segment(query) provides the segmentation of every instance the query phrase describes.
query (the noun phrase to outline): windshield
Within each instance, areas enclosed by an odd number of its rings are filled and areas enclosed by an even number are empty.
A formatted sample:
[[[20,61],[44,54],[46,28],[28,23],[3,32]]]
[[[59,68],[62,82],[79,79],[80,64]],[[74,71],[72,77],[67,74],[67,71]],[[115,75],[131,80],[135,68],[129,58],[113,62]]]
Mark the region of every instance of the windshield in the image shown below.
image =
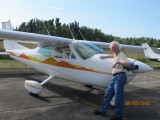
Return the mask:
[[[101,49],[94,45],[86,42],[73,42],[72,45],[75,50],[80,57],[85,60],[91,57],[96,54],[109,54],[107,53]]]

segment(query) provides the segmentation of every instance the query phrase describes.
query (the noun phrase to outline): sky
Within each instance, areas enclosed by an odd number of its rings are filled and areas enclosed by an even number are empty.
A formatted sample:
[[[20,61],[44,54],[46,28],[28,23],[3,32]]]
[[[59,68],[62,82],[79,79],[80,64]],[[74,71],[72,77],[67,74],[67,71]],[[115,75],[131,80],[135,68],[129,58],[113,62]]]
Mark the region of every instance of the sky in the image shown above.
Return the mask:
[[[17,27],[23,22],[29,22],[29,20],[33,18],[37,18],[41,20],[47,20],[55,18],[60,18],[60,22],[68,24],[75,21],[79,22],[79,26],[86,26],[92,28],[100,29],[103,33],[108,34],[115,36],[124,38],[129,37],[151,37],[160,40],[160,0],[0,0],[0,22],[11,20],[12,24]]]

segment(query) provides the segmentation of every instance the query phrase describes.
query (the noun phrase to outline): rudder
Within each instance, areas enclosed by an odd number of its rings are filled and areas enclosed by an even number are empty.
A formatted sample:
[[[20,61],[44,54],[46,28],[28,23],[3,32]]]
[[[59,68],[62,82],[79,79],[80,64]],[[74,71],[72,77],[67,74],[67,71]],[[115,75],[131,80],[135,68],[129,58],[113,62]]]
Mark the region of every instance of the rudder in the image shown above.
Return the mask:
[[[3,40],[4,49],[8,50],[19,49],[29,49],[19,44],[18,43],[17,41]],[[13,30],[12,23],[11,25],[10,19],[9,21],[3,22],[2,23],[2,29],[11,30]]]
[[[143,43],[142,46],[147,48],[145,50],[144,48],[144,53],[147,58],[151,58],[155,59],[159,57],[160,57],[160,55],[155,53],[147,43]]]

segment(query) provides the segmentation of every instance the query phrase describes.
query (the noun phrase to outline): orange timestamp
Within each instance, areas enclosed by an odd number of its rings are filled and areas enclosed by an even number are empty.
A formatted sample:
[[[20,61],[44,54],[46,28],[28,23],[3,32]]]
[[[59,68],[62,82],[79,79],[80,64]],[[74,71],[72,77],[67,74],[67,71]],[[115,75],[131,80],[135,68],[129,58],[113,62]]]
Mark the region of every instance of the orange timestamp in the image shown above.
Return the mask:
[[[143,106],[151,105],[150,101],[127,101],[126,100],[125,105],[145,105]]]

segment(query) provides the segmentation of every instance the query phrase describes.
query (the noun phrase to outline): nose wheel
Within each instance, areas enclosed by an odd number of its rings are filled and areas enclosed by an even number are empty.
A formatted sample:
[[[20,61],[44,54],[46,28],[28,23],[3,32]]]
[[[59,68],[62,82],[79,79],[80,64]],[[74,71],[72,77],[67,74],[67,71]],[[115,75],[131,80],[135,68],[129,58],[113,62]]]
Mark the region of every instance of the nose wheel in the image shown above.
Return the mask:
[[[87,85],[86,83],[85,87],[89,88],[93,88],[93,85]]]
[[[29,92],[30,95],[36,97],[40,95],[38,94],[34,94],[36,93]]]
[[[46,83],[53,78],[55,77],[51,75],[49,77],[41,83],[37,82],[38,81],[26,80],[24,84],[24,85],[27,91],[29,91],[30,95],[34,96],[38,96],[42,91],[42,86]]]
[[[113,107],[115,107],[115,94],[110,102],[110,105]]]

